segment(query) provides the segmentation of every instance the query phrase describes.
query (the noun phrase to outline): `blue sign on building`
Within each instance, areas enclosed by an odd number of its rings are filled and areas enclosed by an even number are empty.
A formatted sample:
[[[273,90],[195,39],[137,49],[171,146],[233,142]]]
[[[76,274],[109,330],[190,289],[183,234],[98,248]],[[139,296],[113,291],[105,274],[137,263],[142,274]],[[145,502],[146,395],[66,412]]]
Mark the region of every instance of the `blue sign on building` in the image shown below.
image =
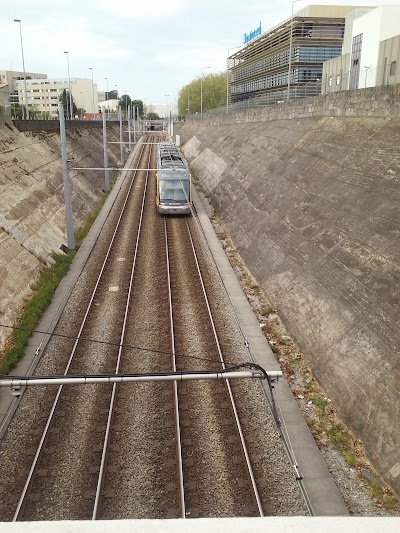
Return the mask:
[[[244,35],[244,44],[246,44],[255,38],[261,35],[261,21],[259,27],[247,34],[246,32]]]

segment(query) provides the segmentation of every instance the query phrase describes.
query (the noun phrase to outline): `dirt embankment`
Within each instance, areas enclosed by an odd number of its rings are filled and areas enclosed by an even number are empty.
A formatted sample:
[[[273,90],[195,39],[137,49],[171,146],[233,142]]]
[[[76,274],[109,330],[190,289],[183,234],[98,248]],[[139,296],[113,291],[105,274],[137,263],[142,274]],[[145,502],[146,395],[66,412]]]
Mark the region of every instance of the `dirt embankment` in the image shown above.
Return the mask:
[[[58,133],[30,132],[22,133],[10,126],[2,125],[0,129],[0,324],[13,324],[20,311],[24,301],[30,294],[32,285],[37,280],[42,264],[50,264],[53,252],[60,253],[60,246],[66,243],[66,229],[61,161],[60,137]],[[100,171],[80,171],[70,170],[72,205],[75,228],[79,227],[103,196],[104,173]],[[70,165],[80,167],[103,167],[103,142],[101,129],[75,129],[67,132],[68,146],[68,157],[72,160]],[[109,155],[109,165],[118,165],[119,144],[110,144]],[[109,131],[109,141],[119,141],[119,131],[111,127]],[[0,347],[9,334],[9,330],[0,328]]]

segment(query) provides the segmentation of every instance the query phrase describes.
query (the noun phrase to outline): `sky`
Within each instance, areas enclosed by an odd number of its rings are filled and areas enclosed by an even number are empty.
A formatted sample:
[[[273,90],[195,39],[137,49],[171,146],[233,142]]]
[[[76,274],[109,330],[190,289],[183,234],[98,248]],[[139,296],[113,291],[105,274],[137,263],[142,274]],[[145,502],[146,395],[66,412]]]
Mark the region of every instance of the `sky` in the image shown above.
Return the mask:
[[[92,74],[99,91],[107,89],[107,77],[109,91],[117,88],[119,95],[128,94],[134,99],[141,99],[148,105],[167,105],[174,108],[180,89],[202,74],[225,71],[228,49],[243,45],[243,35],[257,28],[261,21],[263,33],[291,16],[292,0],[95,0],[16,0],[2,3],[0,11],[0,70],[22,70],[22,62],[19,24],[13,21],[20,18],[26,71],[44,73],[50,78],[68,77],[67,50],[70,67],[70,76],[91,79]],[[385,2],[368,0],[360,1],[324,0],[312,2],[300,0],[293,4],[295,12],[310,4],[368,5],[399,4],[400,0]]]

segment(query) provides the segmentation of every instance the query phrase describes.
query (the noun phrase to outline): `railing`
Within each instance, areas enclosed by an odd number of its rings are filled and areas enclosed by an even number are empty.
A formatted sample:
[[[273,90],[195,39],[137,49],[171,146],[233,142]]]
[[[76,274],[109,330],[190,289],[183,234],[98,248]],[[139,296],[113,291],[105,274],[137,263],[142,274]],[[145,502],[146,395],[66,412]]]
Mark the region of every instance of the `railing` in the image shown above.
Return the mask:
[[[198,119],[203,118],[208,115],[217,115],[232,112],[239,110],[269,105],[286,103],[288,94],[286,87],[284,90],[269,93],[230,104],[226,106],[210,110],[202,114],[189,115],[188,118],[193,119]],[[321,93],[321,84],[314,81],[301,86],[291,86],[290,91],[290,99],[291,101],[302,98],[305,98],[318,95]]]
[[[286,86],[282,86],[275,91],[258,96],[252,97],[218,108],[210,110],[205,113],[201,114],[190,115],[186,118],[195,119],[205,118],[203,116],[225,114],[239,110],[276,104],[281,104],[302,98],[306,98],[319,95],[327,95],[331,93],[382,86],[394,85],[396,81],[400,81],[399,71],[400,67],[395,61],[387,61],[384,65],[370,66],[365,66],[357,72],[346,71],[343,69],[339,70],[335,70],[335,65],[332,65],[332,72],[324,72],[321,79],[310,80],[309,82],[296,85],[296,82],[292,82],[290,89],[290,98],[288,98],[288,90]]]

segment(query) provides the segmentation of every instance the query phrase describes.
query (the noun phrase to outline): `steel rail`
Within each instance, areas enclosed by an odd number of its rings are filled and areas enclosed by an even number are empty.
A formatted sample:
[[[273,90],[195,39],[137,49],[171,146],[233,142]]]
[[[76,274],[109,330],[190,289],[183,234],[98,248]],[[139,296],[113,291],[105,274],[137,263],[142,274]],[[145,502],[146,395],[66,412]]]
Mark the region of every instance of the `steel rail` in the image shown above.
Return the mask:
[[[186,518],[186,510],[184,486],[182,451],[181,439],[180,420],[179,410],[178,387],[177,382],[173,381],[174,399],[174,404],[175,426],[177,438],[176,443],[177,447],[178,465],[179,469],[178,473],[179,481],[179,489],[181,510],[180,508],[181,518]],[[171,278],[170,275],[170,266],[168,242],[167,223],[166,217],[164,217],[164,229],[166,250],[167,268],[168,293],[169,299],[169,310],[171,334],[171,348],[173,372],[176,372],[176,355],[174,331],[172,300]]]
[[[112,237],[98,277],[90,299],[84,316],[76,339],[63,375],[67,374],[71,365],[79,343],[81,335],[87,320],[90,311],[107,262],[111,252],[126,205],[136,177],[136,172],[133,176],[124,202]],[[24,487],[16,508],[12,521],[13,522],[17,521],[21,512],[27,494],[33,478],[44,443],[61,395],[63,385],[60,385],[55,398],[48,418],[31,465]],[[144,151],[144,146],[143,146],[138,159],[139,162]]]
[[[120,366],[127,323],[129,315],[129,307],[131,303],[131,299],[132,289],[140,238],[147,188],[150,170],[147,170],[146,175],[142,202],[137,235],[136,240],[134,255],[131,271],[129,286],[126,302],[122,329],[120,339],[120,345],[115,370],[115,374],[119,373]],[[111,427],[114,411],[117,384],[114,382],[111,396],[107,421],[106,431],[104,439],[103,448],[98,479],[92,516],[92,520],[96,520],[99,512],[102,489],[103,489],[105,469],[111,432]],[[150,148],[149,161],[149,168],[151,162],[152,148]]]
[[[245,458],[247,468],[258,509],[260,517],[264,516],[262,505],[255,479],[243,433],[240,421],[229,380],[225,380],[225,382],[229,396],[237,427]],[[223,368],[225,369],[226,367],[223,357],[222,352],[208,299],[199,263],[188,221],[186,218],[186,224],[198,273],[210,321],[220,360]]]

